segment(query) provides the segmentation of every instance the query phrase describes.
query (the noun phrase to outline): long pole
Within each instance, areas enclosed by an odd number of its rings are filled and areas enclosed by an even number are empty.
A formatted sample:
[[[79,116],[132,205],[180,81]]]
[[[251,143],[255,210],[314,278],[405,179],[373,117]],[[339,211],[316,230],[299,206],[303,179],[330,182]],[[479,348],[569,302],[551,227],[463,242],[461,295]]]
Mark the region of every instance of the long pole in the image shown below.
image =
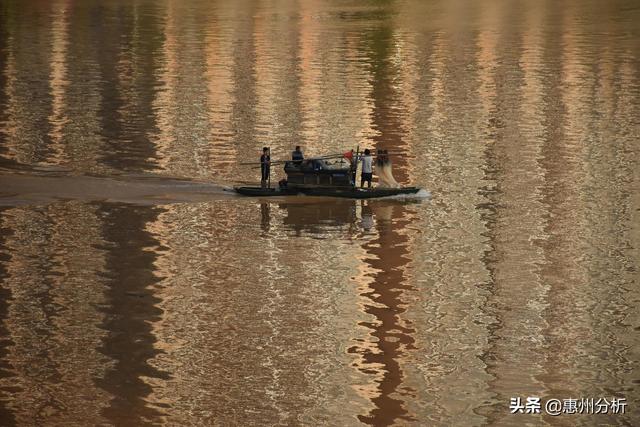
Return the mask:
[[[354,168],[353,175],[353,185],[354,189],[358,186],[356,185],[357,175],[357,170],[359,159],[359,145],[358,143],[356,151],[356,155],[354,159],[353,168]]]
[[[345,155],[343,154],[332,154],[334,155],[330,155],[311,157],[310,157],[305,160],[314,159],[326,159],[341,158]],[[275,160],[271,161],[272,164],[276,164],[285,163],[292,160]],[[254,165],[259,164],[256,162],[240,162],[239,165]]]
[[[267,165],[268,169],[268,187],[270,190],[270,176],[271,176],[270,172],[271,160],[270,148],[269,146],[268,151],[269,160]]]

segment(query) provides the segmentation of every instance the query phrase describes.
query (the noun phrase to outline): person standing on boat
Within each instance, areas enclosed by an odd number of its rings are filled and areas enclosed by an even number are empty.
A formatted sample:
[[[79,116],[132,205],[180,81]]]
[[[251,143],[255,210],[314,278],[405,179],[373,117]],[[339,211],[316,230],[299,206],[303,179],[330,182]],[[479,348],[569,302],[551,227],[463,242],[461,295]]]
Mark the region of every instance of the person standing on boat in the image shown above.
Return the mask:
[[[263,153],[260,158],[261,172],[261,187],[266,188],[269,180],[270,170],[270,151],[268,147],[263,147]]]
[[[373,161],[370,150],[365,148],[364,155],[361,159],[362,164],[361,181],[361,188],[364,187],[364,183],[367,182],[368,184],[368,188],[371,188],[372,183]]]
[[[296,165],[300,165],[304,159],[304,156],[301,150],[300,146],[296,146],[294,151],[292,153],[292,160]]]

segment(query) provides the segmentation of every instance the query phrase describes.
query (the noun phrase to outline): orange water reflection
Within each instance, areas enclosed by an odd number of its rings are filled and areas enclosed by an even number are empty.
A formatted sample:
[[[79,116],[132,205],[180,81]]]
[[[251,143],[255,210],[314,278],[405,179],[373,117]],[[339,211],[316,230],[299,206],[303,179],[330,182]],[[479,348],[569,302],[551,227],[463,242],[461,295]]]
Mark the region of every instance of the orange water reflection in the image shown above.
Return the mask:
[[[532,419],[507,416],[507,400],[514,396],[570,397],[627,396],[630,408],[638,408],[638,344],[639,152],[638,12],[634,2],[438,2],[422,1],[342,2],[188,1],[154,2],[8,2],[0,12],[0,388],[0,424],[53,424],[392,425],[520,425]],[[265,144],[281,159],[299,142],[307,155],[341,151],[357,146],[391,150],[398,181],[428,188],[434,199],[422,203],[312,199],[247,200],[229,195],[222,187],[257,180],[258,172],[240,163],[254,159]],[[599,419],[610,424],[637,424],[637,411],[623,416]],[[539,418],[543,424],[592,423],[588,418]],[[284,172],[274,167],[274,182]]]

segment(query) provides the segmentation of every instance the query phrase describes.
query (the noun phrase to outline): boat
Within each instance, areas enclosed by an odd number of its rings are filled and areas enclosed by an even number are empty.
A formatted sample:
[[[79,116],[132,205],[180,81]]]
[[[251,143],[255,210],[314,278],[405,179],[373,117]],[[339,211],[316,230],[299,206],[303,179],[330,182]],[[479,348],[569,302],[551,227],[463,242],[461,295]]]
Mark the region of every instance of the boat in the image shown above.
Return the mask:
[[[284,161],[284,169],[288,179],[280,181],[277,188],[244,186],[233,187],[238,194],[253,197],[269,197],[301,195],[324,197],[335,197],[355,199],[366,199],[415,194],[421,191],[419,187],[405,187],[393,188],[383,187],[359,188],[354,185],[355,173],[351,163],[341,156],[327,156],[295,161]]]

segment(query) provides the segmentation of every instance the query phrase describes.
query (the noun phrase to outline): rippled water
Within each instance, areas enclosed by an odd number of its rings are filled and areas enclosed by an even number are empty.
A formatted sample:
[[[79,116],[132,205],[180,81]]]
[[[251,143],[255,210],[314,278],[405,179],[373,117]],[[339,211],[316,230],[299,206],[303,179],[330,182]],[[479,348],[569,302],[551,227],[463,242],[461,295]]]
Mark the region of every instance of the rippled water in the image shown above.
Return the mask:
[[[640,5],[635,1],[232,1],[29,1],[1,1],[0,7],[0,425],[363,425],[633,425],[639,423],[640,297]],[[397,181],[429,189],[431,200],[356,201],[306,198],[263,200],[237,198],[222,190],[235,182],[257,181],[259,172],[240,163],[256,159],[263,144],[271,146],[275,157],[284,157],[298,143],[309,154],[343,151],[355,146],[392,149]],[[509,415],[509,398],[518,396],[547,398],[624,397],[629,404],[625,415]]]

